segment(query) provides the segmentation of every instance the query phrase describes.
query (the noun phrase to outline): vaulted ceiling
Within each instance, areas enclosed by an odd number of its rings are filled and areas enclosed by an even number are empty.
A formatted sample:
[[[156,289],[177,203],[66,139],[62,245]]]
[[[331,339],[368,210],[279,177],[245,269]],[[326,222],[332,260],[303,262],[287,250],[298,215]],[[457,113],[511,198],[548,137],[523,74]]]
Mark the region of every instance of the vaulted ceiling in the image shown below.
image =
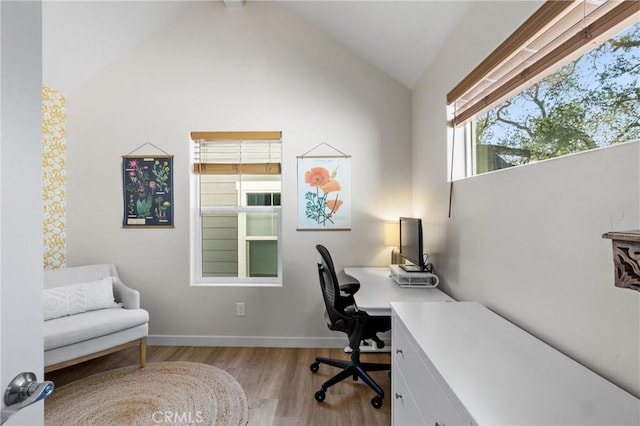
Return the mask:
[[[397,0],[322,1],[305,0],[301,1],[276,1],[279,5],[321,31],[410,89],[414,87],[438,51],[441,45],[470,6],[471,1]],[[43,1],[43,63],[44,83],[67,94],[89,77],[145,38],[165,25],[191,5],[189,1]],[[243,0],[226,1],[228,7],[242,7]]]
[[[378,1],[286,1],[279,3],[284,7],[316,27],[407,87],[413,88],[447,37],[470,6],[470,1]]]

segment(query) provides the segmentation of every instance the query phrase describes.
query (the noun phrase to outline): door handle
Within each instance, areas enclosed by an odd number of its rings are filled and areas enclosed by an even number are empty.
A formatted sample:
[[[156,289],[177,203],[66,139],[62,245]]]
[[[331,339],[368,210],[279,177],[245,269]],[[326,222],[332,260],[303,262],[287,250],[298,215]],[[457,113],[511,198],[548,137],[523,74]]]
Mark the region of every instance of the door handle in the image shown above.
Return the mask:
[[[0,425],[4,424],[8,419],[21,409],[49,396],[53,391],[55,387],[54,383],[51,381],[38,382],[35,374],[31,372],[23,372],[14,378],[7,388],[4,395],[4,400],[6,407],[1,410],[1,418]]]

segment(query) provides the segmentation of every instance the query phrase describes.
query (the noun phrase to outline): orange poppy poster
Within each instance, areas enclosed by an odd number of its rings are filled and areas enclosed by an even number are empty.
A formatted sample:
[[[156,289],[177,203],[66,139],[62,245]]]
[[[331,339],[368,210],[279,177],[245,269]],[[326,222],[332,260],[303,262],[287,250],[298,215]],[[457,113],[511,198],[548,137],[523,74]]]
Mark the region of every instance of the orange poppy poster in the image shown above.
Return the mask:
[[[350,230],[351,226],[350,202],[351,180],[350,157],[298,157],[298,230]]]

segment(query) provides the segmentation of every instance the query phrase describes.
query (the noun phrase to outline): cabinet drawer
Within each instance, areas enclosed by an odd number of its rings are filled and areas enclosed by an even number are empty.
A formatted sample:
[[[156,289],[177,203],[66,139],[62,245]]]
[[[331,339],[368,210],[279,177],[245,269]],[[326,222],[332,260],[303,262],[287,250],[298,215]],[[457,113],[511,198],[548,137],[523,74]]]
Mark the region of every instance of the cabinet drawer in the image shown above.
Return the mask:
[[[392,333],[393,344],[392,345],[392,363],[395,368],[402,372],[407,381],[407,385],[415,392],[415,387],[433,381],[432,377],[428,370],[423,363],[417,350],[400,323],[397,322],[393,324]]]
[[[393,354],[392,352],[393,361],[397,361],[401,369],[408,367],[416,368],[421,361],[419,358],[418,351],[415,347],[415,344],[409,336],[403,324],[399,321],[395,320],[392,326],[392,344]]]
[[[397,368],[393,368],[392,375],[392,411],[392,425],[397,426],[406,426],[427,425],[420,414],[417,405],[408,388],[405,380],[402,374]]]
[[[446,392],[438,382],[428,366],[427,362],[422,358],[427,356],[418,350],[417,346],[409,336],[401,322],[395,320],[392,330],[394,342],[393,349],[393,361],[394,371],[400,371],[409,389],[421,415],[427,425],[439,424],[448,426],[469,424],[452,403]],[[396,379],[392,375],[392,380]]]

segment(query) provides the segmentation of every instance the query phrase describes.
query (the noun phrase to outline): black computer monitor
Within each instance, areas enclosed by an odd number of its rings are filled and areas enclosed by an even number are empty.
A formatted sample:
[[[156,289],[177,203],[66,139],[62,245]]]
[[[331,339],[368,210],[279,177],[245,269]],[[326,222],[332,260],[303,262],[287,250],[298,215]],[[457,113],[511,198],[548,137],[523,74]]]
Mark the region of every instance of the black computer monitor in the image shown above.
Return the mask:
[[[400,256],[411,263],[412,265],[403,264],[399,267],[408,272],[420,272],[425,270],[425,264],[423,254],[423,238],[422,223],[420,218],[400,217],[399,223],[400,235]]]

